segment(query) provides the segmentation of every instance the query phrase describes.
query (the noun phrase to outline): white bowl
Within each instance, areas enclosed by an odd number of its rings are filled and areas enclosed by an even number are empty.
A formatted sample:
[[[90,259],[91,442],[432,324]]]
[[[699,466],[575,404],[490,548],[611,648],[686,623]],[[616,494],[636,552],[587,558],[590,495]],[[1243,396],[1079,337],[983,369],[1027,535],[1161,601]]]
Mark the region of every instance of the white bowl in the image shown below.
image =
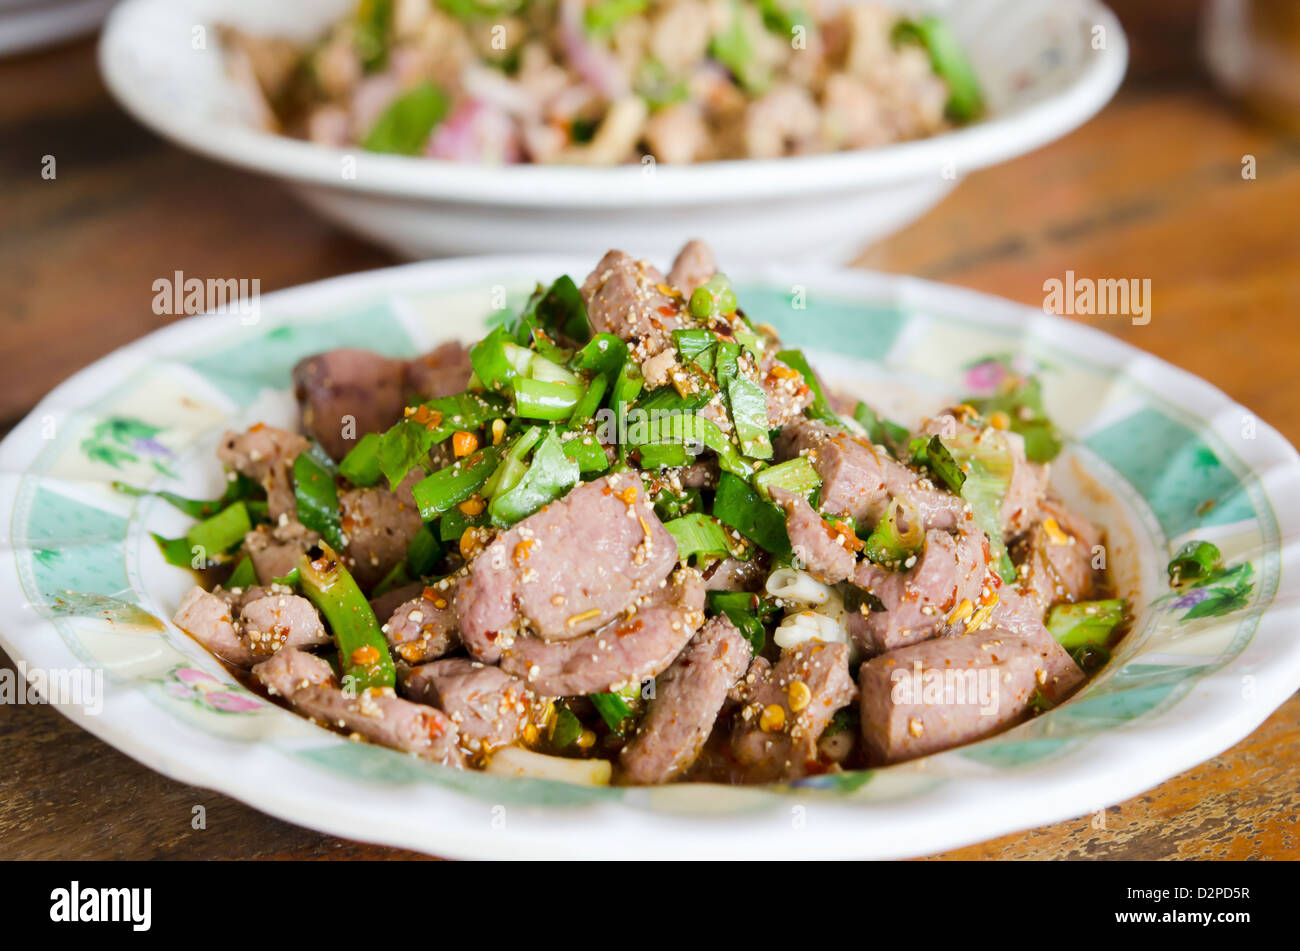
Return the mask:
[[[790,159],[715,162],[684,166],[625,166],[610,168],[469,164],[329,148],[271,134],[256,127],[245,95],[225,72],[214,26],[225,22],[252,31],[309,38],[351,3],[346,0],[128,0],[113,11],[100,43],[100,64],[108,88],[135,118],[166,137],[211,158],[284,179],[305,202],[331,220],[405,256],[542,250],[592,255],[617,246],[664,258],[687,234],[707,234],[723,259],[735,263],[815,257],[823,262],[848,259],[869,242],[906,225],[938,201],[967,173],[1043,146],[1082,124],[1111,99],[1128,62],[1126,38],[1115,16],[1097,0],[1044,3],[1002,0],[967,0],[960,4],[917,4],[943,10],[969,51],[984,87],[992,118],[951,133],[887,147]]]
[[[751,316],[774,324],[788,345],[804,347],[828,383],[905,422],[972,392],[990,392],[1007,368],[1038,371],[1048,412],[1070,439],[1052,469],[1053,489],[1107,530],[1107,559],[1118,594],[1131,600],[1134,622],[1107,666],[1078,694],[1039,717],[981,742],[885,769],[817,775],[789,784],[741,787],[694,783],[652,788],[583,787],[452,769],[331,733],[249,692],[193,640],[168,622],[194,576],[165,563],[149,532],[178,536],[189,522],[157,498],[134,499],[110,489],[113,479],[210,499],[225,485],[213,450],[224,428],[293,423],[291,368],[307,352],[362,344],[393,355],[415,355],[448,338],[475,339],[503,293],[513,307],[541,280],[586,274],[592,259],[502,257],[425,263],[353,275],[264,296],[256,323],[234,314],[186,318],[122,348],[58,386],[0,445],[0,644],[29,674],[101,676],[95,698],[51,697],[76,723],[158,772],[231,795],[273,815],[332,834],[457,857],[716,858],[814,859],[916,856],[1107,808],[1215,755],[1247,735],[1300,686],[1300,461],[1284,438],[1213,387],[1100,331],[997,298],[902,277],[808,267],[734,268],[738,294]],[[1252,568],[1244,591],[1221,585],[1172,594],[1164,570],[1171,552],[1192,537],[1213,541],[1231,565]]]

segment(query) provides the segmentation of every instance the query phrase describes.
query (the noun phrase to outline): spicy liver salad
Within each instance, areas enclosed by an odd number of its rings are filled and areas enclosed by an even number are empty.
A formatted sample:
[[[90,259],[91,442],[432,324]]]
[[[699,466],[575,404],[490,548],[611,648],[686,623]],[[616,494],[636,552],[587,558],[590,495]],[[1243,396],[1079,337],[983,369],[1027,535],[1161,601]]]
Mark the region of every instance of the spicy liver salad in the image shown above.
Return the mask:
[[[908,427],[828,391],[801,351],[784,347],[772,327],[752,322],[705,244],[690,242],[667,274],[620,251],[608,252],[580,284],[566,275],[537,291],[469,348],[453,341],[410,361],[349,348],[302,359],[290,379],[301,411],[297,432],[260,424],[221,436],[216,453],[229,478],[221,500],[163,497],[199,520],[184,537],[158,540],[168,562],[217,572],[185,595],[173,620],[252,686],[324,726],[449,766],[596,783],[652,784],[683,780],[759,783],[908,760],[989,736],[1063,701],[1105,662],[1128,613],[1102,571],[1103,530],[1055,497],[1049,475],[1063,438],[1047,416],[1034,378],[1010,376],[995,395],[956,403]]]

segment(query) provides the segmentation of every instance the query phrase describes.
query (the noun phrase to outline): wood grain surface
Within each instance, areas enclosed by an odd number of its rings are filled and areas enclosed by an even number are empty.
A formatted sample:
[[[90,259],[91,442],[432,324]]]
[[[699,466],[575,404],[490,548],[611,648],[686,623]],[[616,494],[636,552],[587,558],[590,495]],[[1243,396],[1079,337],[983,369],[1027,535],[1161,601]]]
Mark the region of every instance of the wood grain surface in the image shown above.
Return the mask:
[[[1072,270],[1081,276],[1150,278],[1153,320],[1140,328],[1114,318],[1094,319],[1103,329],[1207,379],[1300,443],[1300,401],[1294,373],[1300,349],[1300,143],[1246,123],[1196,71],[1187,18],[1148,1],[1124,17],[1136,32],[1134,69],[1119,96],[1096,120],[1047,149],[970,177],[933,213],[862,255],[860,265],[961,284],[1039,306],[1045,280]],[[150,309],[153,279],[172,272],[259,276],[265,291],[392,262],[387,256],[316,219],[271,182],[212,164],[171,147],[138,127],[111,102],[96,76],[90,42],[0,62],[0,354],[6,374],[0,393],[0,431],[9,429],[53,385],[86,364],[163,323]],[[226,797],[165,779],[83,732],[46,706],[6,706],[0,717],[0,858],[409,858],[409,853],[334,839],[270,818]],[[1300,854],[1300,697],[1294,697],[1230,751],[1098,816],[1086,816],[938,856],[942,858],[1297,858]],[[44,181],[39,171],[44,155],[56,156],[58,178]],[[1242,178],[1243,157],[1255,156],[1257,176]],[[193,809],[206,809],[206,829],[192,828]]]

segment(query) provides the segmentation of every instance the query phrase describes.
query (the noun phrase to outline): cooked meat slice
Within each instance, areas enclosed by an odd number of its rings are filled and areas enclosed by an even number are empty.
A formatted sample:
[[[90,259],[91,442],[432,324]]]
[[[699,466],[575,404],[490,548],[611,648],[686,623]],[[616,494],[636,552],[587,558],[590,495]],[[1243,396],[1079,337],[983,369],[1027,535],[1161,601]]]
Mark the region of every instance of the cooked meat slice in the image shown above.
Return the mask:
[[[406,602],[421,595],[425,587],[424,582],[417,581],[387,590],[382,594],[369,599],[369,603],[377,618],[384,619],[391,618],[395,611]]]
[[[515,743],[527,721],[534,697],[521,681],[498,668],[463,658],[450,658],[414,667],[404,684],[404,692],[412,699],[435,706],[448,715],[460,733],[462,745],[477,754]]]
[[[814,399],[813,390],[800,373],[775,357],[775,347],[769,347],[758,365],[758,380],[765,393],[769,428],[774,429],[782,428],[795,421],[803,419],[802,412]]]
[[[275,586],[254,585],[244,588],[225,589],[219,586],[213,589],[212,594],[222,598],[229,606],[233,615],[237,616],[244,605],[272,593]]]
[[[1000,629],[1028,638],[1034,638],[1046,631],[1043,619],[1044,609],[1035,596],[1023,594],[1015,585],[1003,584],[998,591],[998,600],[989,618],[988,627]]]
[[[667,278],[668,285],[677,289],[688,299],[693,291],[713,277],[718,271],[715,257],[710,247],[703,241],[697,239],[690,241],[682,247],[675,259]]]
[[[652,677],[666,669],[703,622],[704,588],[698,570],[681,568],[669,584],[654,593],[628,617],[620,618],[602,629],[575,640],[549,642],[530,637],[517,638],[501,657],[501,668],[523,680],[540,696],[574,696],[607,691]]]
[[[742,678],[734,685],[728,693],[727,699],[728,703],[742,705],[749,702],[760,684],[764,682],[771,673],[772,663],[766,658],[760,655],[753,658]]]
[[[296,519],[296,505],[291,474],[292,461],[310,445],[306,439],[295,433],[258,423],[243,433],[225,432],[217,448],[217,456],[224,465],[260,483],[267,490],[269,515],[274,523],[284,514],[290,519]]]
[[[834,531],[803,497],[784,489],[774,488],[771,497],[786,511],[786,526],[794,554],[808,571],[824,583],[835,584],[853,577],[856,561],[855,555],[845,544],[846,535]]]
[[[763,552],[755,552],[748,562],[729,557],[713,563],[703,571],[707,590],[736,592],[745,591],[756,591],[761,589],[771,568],[770,561]]]
[[[296,566],[300,555],[317,543],[320,535],[307,529],[296,521],[288,521],[274,526],[263,525],[245,535],[244,549],[252,560],[255,573],[262,584],[270,584],[273,579],[286,577]]]
[[[695,761],[711,731],[730,690],[745,673],[751,658],[751,650],[742,635],[725,616],[711,618],[657,680],[655,695],[635,737],[620,753],[624,781],[633,784],[658,784],[682,776]]]
[[[856,691],[848,670],[848,644],[808,641],[783,651],[775,666],[754,687],[747,702],[739,713],[731,740],[732,753],[744,768],[747,781],[764,782],[798,778],[817,768],[818,760],[817,742],[835,712],[853,701]]]
[[[404,404],[406,362],[388,358],[368,350],[343,348],[305,358],[294,367],[292,375],[295,395],[299,403],[303,428],[336,460],[341,460],[363,435],[374,432],[382,432],[401,419]]]
[[[814,420],[796,419],[786,426],[776,443],[777,458],[786,459],[805,454],[822,480],[821,507],[827,513],[847,516],[864,525],[873,525],[883,516],[891,497],[902,496],[915,507],[925,527],[951,530],[964,520],[964,503],[959,497],[938,488],[892,458],[883,450],[847,432]]]
[[[915,509],[925,529],[936,529],[951,531],[970,522],[971,518],[965,502],[959,496],[937,486],[927,477],[923,477],[888,456],[882,456],[882,474],[890,497],[901,497]]]
[[[805,454],[822,480],[820,500],[822,509],[831,514],[848,516],[865,525],[872,525],[883,516],[890,497],[886,488],[882,468],[883,452],[866,441],[817,421],[797,418],[782,430],[775,447],[777,457],[784,460]]]
[[[288,700],[299,690],[308,686],[334,684],[335,678],[333,670],[328,662],[322,658],[301,650],[290,648],[278,652],[268,659],[262,660],[253,669],[252,674],[270,693]]]
[[[340,689],[328,686],[310,686],[296,692],[290,700],[294,706],[323,723],[355,733],[368,740],[448,766],[464,767],[464,758],[459,746],[456,727],[443,712],[433,707],[408,701],[395,695],[390,688],[373,688],[362,691],[356,698],[349,697]]]
[[[422,520],[410,489],[419,477],[418,471],[403,482],[396,493],[389,491],[385,485],[347,490],[340,494],[341,525],[347,544],[344,554],[345,563],[363,589],[373,586],[385,577],[392,568],[406,557],[410,543],[421,528]]]
[[[1007,443],[1013,459],[1012,476],[1000,512],[1005,537],[1009,539],[1026,531],[1040,518],[1041,505],[1047,492],[1050,471],[1048,466],[1029,462],[1025,456],[1024,436],[1008,431],[1001,434]]]
[[[268,655],[287,647],[298,648],[320,645],[332,641],[316,609],[306,598],[288,593],[269,593],[264,596],[244,603],[239,613],[239,629],[255,654]]]
[[[450,341],[425,354],[410,361],[407,366],[407,384],[411,392],[418,398],[426,400],[459,394],[467,388],[472,372],[469,350],[458,341]]]
[[[1087,600],[1095,589],[1098,573],[1093,567],[1094,551],[1102,542],[1102,532],[1083,516],[1070,512],[1057,500],[1045,498],[1040,507],[1043,519],[1031,528],[1024,541],[1017,585],[1021,592],[1035,600],[1043,611],[1057,602]]]
[[[495,662],[505,645],[526,629],[553,640],[576,638],[605,625],[639,598],[653,591],[677,562],[676,543],[656,516],[636,473],[613,474],[583,485],[497,536],[475,559],[457,592],[455,603],[462,640],[471,654],[483,662]]]
[[[638,261],[621,251],[612,250],[605,255],[586,279],[581,289],[593,331],[611,333],[631,343],[638,359],[642,361],[671,346],[671,331],[684,327],[687,322],[680,299],[664,292],[661,288],[667,287],[663,275],[647,262]]]
[[[988,574],[989,549],[986,536],[977,530],[963,531],[955,537],[937,529],[926,533],[925,547],[916,564],[906,572],[889,571],[865,560],[859,563],[853,583],[875,597],[885,608],[864,614],[868,609],[864,603],[849,629],[862,648],[870,653],[881,653],[937,635],[950,623],[957,623],[972,616],[981,604],[991,601],[991,595],[984,597]],[[963,617],[951,617],[960,607]]]
[[[340,689],[327,662],[295,649],[288,647],[255,667],[253,673],[270,691],[285,698],[294,708],[325,725],[353,733],[382,745],[450,766],[463,767],[465,759],[459,748],[456,726],[441,710],[397,697],[391,688],[367,688],[354,697]]]
[[[389,645],[400,658],[411,664],[419,664],[441,657],[459,645],[456,617],[452,606],[455,596],[455,586],[449,584],[445,587],[441,583],[424,589],[419,596],[406,601],[393,610],[383,628]]]
[[[685,488],[714,489],[717,487],[720,476],[720,467],[715,457],[696,461],[680,469],[678,476],[681,486]]]
[[[1051,702],[1059,702],[1085,678],[1081,670],[1045,629],[1037,636],[1028,638],[1006,631],[990,629],[954,637],[939,638],[905,647],[864,663],[860,671],[862,740],[874,763],[892,763],[923,756],[992,735],[1028,716],[1035,692],[1040,691]]]
[[[226,662],[239,667],[250,667],[260,659],[250,648],[237,631],[230,606],[225,599],[194,585],[184,597],[173,618],[173,622],[211,652]]]

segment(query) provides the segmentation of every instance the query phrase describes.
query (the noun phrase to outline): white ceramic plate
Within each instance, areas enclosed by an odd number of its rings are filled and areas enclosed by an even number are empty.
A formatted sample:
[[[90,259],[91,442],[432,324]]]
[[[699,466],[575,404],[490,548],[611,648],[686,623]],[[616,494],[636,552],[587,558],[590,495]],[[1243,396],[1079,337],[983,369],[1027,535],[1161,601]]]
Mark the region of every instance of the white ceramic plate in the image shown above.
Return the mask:
[[[992,118],[946,135],[877,149],[783,160],[717,162],[686,166],[596,168],[477,165],[327,148],[266,133],[255,126],[247,99],[225,72],[214,25],[229,22],[254,32],[308,38],[351,3],[347,0],[128,0],[115,10],[101,41],[100,64],[108,88],[137,119],[167,138],[211,158],[280,178],[321,214],[408,257],[455,253],[555,252],[596,255],[611,247],[635,247],[639,253],[667,256],[686,234],[708,234],[723,258],[735,264],[808,257],[821,261],[848,259],[866,243],[903,226],[923,213],[969,172],[1038,148],[1084,123],[1111,98],[1125,71],[1128,44],[1114,15],[1097,0],[965,0],[961,3],[909,4],[943,10],[967,46],[986,92]]]
[[[519,303],[537,279],[586,274],[588,260],[514,257],[422,264],[340,278],[262,298],[258,323],[227,315],[187,318],[114,353],[57,387],[0,446],[0,641],[27,669],[103,671],[103,710],[63,702],[59,710],[118,749],[168,776],[224,792],[283,819],[345,837],[464,857],[894,857],[924,854],[1096,810],[1133,796],[1241,740],[1299,686],[1300,458],[1283,438],[1209,385],[1094,330],[991,297],[909,279],[858,272],[768,269],[735,276],[749,314],[777,325],[789,344],[805,347],[832,382],[908,422],[954,397],[991,388],[1010,365],[1040,372],[1049,411],[1073,439],[1053,471],[1056,490],[1106,528],[1113,577],[1136,608],[1136,623],[1109,666],[1076,697],[1031,722],[978,744],[889,769],[826,776],[778,787],[673,786],[649,789],[592,789],[451,770],[329,733],[247,692],[186,635],[167,623],[192,578],[163,562],[148,533],[179,534],[186,521],[162,502],[127,498],[109,488],[114,479],[209,497],[223,484],[212,450],[223,427],[292,420],[289,368],[306,353],[349,344],[410,356],[450,337],[474,339],[502,296]],[[1170,549],[1193,536],[1213,540],[1242,574],[1175,599],[1162,577]]]

